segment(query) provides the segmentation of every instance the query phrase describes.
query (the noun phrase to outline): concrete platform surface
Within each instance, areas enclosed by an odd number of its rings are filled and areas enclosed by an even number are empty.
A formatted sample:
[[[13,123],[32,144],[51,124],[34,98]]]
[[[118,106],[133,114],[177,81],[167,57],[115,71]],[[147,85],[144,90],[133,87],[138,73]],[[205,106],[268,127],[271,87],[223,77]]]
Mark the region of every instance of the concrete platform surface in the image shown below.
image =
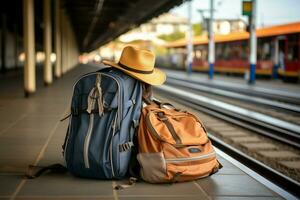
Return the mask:
[[[225,167],[218,173],[210,177],[195,181],[183,183],[171,184],[150,184],[142,182],[137,184],[133,187],[118,191],[113,190],[113,186],[124,181],[109,181],[81,179],[68,174],[53,174],[45,175],[33,180],[24,179],[23,175],[26,169],[29,164],[46,165],[56,163],[63,163],[61,148],[67,127],[67,122],[60,122],[59,120],[68,108],[72,90],[72,85],[79,75],[85,73],[98,69],[87,65],[81,65],[54,82],[54,84],[48,87],[43,87],[40,83],[37,94],[28,99],[23,98],[22,81],[22,75],[18,75],[6,77],[1,77],[0,82],[0,193],[0,199],[73,199],[92,199],[111,200],[122,199],[127,200],[150,199],[176,200],[183,199],[187,200],[202,199],[233,199],[254,200],[271,199],[282,199],[282,198],[262,184],[246,174],[234,165],[223,158],[219,156],[220,161]]]

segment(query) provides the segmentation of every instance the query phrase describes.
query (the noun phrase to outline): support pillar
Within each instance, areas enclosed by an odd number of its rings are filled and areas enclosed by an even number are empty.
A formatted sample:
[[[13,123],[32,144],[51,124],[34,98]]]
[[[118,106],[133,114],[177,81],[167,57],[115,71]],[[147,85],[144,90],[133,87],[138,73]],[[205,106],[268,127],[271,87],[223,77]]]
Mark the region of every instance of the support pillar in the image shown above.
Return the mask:
[[[248,84],[255,84],[256,72],[257,54],[257,47],[256,28],[256,0],[252,0],[252,9],[250,23],[250,66],[249,79]]]
[[[66,16],[65,20],[66,30],[65,38],[66,46],[65,44],[66,49],[65,47],[66,55],[66,68],[67,68],[66,72],[68,72],[70,70],[69,55],[70,54],[69,43],[70,38],[69,37],[69,28],[68,19]]]
[[[71,31],[70,27],[70,23],[69,19],[70,20],[68,16],[66,21],[67,23],[67,55],[68,71],[72,70],[71,69],[71,62],[70,58],[71,52],[71,42],[70,29]]]
[[[61,63],[62,75],[66,73],[66,46],[65,43],[66,45],[65,37],[66,39],[65,34],[66,34],[65,19],[64,12],[65,11],[61,10],[60,14],[61,22],[60,20],[61,24],[60,23],[61,31]]]
[[[214,15],[213,17],[214,11],[214,0],[210,0],[210,12],[209,29],[209,45],[208,43],[209,53],[208,57],[209,65],[209,79],[213,79],[214,75],[214,71],[215,55],[215,51],[214,36],[213,27]]]
[[[189,1],[188,4],[188,8],[187,6],[188,12],[188,24],[187,41],[187,60],[186,64],[187,72],[189,75],[192,73],[193,55],[193,36],[192,19],[192,1]]]
[[[51,54],[52,50],[51,25],[51,7],[50,0],[44,0],[43,11],[44,11],[43,15],[44,13],[44,50],[45,55],[44,70],[44,83],[45,85],[49,85],[51,84],[53,80],[52,73]]]
[[[64,21],[63,16],[63,12],[64,11],[60,10],[60,28],[61,32],[60,39],[61,46],[60,44],[61,60],[61,76],[65,75],[64,74],[64,45],[63,36],[64,32],[63,21]]]
[[[25,55],[24,76],[24,84],[25,96],[28,97],[28,96],[36,91],[36,86],[35,55],[35,46],[34,25],[34,0],[23,0],[23,16],[24,48]]]
[[[61,35],[60,18],[60,0],[55,0],[55,49],[56,55],[55,72],[55,78],[59,78],[61,75],[61,40]]]

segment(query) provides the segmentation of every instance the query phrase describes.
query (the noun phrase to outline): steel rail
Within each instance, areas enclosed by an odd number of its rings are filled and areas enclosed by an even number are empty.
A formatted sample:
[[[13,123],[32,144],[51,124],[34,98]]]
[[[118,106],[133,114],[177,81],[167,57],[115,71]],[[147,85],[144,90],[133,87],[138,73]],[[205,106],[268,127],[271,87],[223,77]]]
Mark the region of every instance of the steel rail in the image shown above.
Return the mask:
[[[173,100],[178,101],[193,108],[197,106],[195,109],[200,110],[214,116],[251,130],[256,132],[260,134],[289,145],[294,147],[300,150],[300,130],[299,126],[274,118],[258,113],[244,109],[219,101],[213,100],[209,98],[194,94],[175,88],[168,86],[161,86],[154,88],[169,94],[169,95],[173,97]]]
[[[212,88],[222,89],[223,90],[235,92],[248,95],[266,98],[287,103],[292,104],[300,105],[300,95],[296,93],[289,92],[282,90],[272,89],[260,87],[256,87],[240,85],[237,83],[232,83],[216,81],[213,82],[209,80],[202,80],[196,79],[192,77],[179,76],[179,75],[172,74],[168,72],[168,79],[174,79],[187,81],[192,83],[201,84],[202,86],[206,86]]]
[[[227,97],[236,99],[248,102],[255,104],[259,104],[264,105],[278,109],[280,109],[285,112],[287,112],[300,113],[300,107],[295,105],[293,105],[286,103],[275,101],[272,100],[259,97],[254,97],[249,95],[237,93],[238,92],[232,92],[225,90],[214,88],[209,87],[204,85],[189,81],[170,78],[168,78],[167,83],[168,84],[185,87],[210,94],[215,94],[215,95]]]
[[[224,152],[228,154],[232,157],[248,167],[249,168],[267,179],[271,182],[283,189],[297,198],[300,198],[300,194],[299,191],[300,187],[300,183],[281,173],[259,161],[249,156],[237,149],[224,142],[216,137],[209,133],[209,137],[212,142],[212,144]]]

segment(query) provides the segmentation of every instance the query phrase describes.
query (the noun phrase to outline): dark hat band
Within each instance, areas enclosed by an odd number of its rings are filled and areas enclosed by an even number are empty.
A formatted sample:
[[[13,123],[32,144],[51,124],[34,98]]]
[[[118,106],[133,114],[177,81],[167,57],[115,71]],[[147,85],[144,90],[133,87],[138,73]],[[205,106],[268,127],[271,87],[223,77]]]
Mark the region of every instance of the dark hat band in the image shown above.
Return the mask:
[[[118,65],[127,70],[130,71],[142,74],[149,74],[153,73],[153,69],[149,71],[147,71],[135,69],[132,68],[122,64],[123,63],[118,62]]]

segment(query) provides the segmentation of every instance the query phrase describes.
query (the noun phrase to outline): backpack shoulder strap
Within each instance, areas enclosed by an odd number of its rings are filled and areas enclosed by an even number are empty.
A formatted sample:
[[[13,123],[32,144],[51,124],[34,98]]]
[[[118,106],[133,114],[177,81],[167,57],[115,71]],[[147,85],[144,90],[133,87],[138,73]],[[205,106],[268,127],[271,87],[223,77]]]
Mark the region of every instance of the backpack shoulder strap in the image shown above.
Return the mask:
[[[42,175],[43,174],[51,172],[56,173],[66,173],[68,171],[66,167],[62,165],[57,163],[58,164],[54,164],[47,166],[41,166],[29,165],[27,171],[25,175],[28,179],[33,179],[38,177]]]
[[[112,67],[107,67],[103,68],[97,71],[98,72],[105,72],[103,73],[108,72],[112,70]]]

